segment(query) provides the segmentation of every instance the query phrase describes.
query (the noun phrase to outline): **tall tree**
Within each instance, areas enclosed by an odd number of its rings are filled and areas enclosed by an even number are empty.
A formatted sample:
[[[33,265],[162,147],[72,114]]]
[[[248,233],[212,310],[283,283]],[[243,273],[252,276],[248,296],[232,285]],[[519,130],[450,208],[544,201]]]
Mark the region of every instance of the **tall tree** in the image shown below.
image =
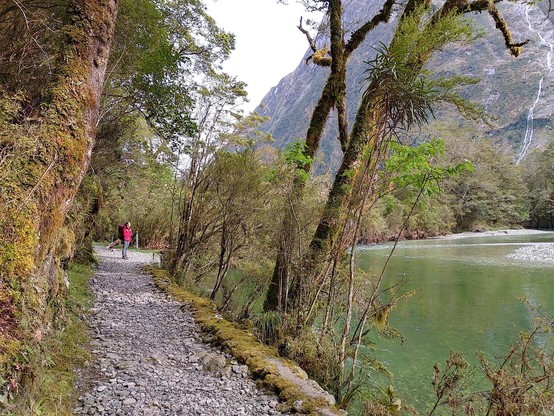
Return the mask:
[[[383,58],[380,63],[372,68],[368,79],[369,85],[359,107],[350,136],[346,140],[339,134],[340,141],[344,152],[342,163],[336,176],[321,220],[314,235],[304,265],[302,275],[295,278],[289,300],[289,304],[298,306],[301,299],[305,299],[306,292],[312,292],[308,287],[325,279],[323,262],[333,250],[338,251],[345,242],[339,240],[340,232],[345,226],[341,216],[347,208],[359,166],[364,164],[359,160],[362,155],[369,154],[371,170],[376,168],[385,154],[388,141],[392,138],[390,131],[405,122],[409,124],[414,121],[414,114],[410,115],[411,107],[418,98],[415,94],[423,67],[433,51],[449,41],[456,40],[461,34],[450,37],[449,32],[453,18],[471,12],[487,10],[504,36],[506,45],[515,56],[521,54],[521,48],[526,42],[514,43],[506,23],[502,18],[493,1],[447,1],[435,12],[429,15],[430,2],[426,1],[411,0],[404,5],[399,24],[393,36],[390,48],[382,54]],[[284,293],[284,289],[278,287],[286,280],[274,273],[272,284],[274,288],[269,292],[269,296],[275,298],[275,293]],[[419,18],[408,25],[401,24],[417,13]],[[280,302],[266,301],[266,308],[278,307]],[[395,65],[402,65],[404,75],[404,79],[396,72]],[[420,102],[422,109],[429,110],[428,103]],[[402,56],[398,56],[395,48],[400,51]],[[330,12],[332,2],[327,2]],[[404,96],[394,96],[400,92]],[[411,32],[412,40],[407,37]],[[406,46],[401,43],[408,40]]]
[[[285,212],[279,238],[279,245],[274,269],[267,296],[264,305],[264,309],[286,311],[288,300],[288,289],[291,283],[291,265],[299,255],[292,254],[298,245],[298,233],[294,228],[294,218],[297,214],[298,202],[302,197],[305,184],[310,174],[314,157],[318,149],[329,115],[334,107],[338,108],[339,138],[343,152],[346,148],[348,141],[348,133],[346,99],[346,65],[350,56],[376,26],[389,20],[396,0],[387,0],[379,13],[362,25],[352,34],[348,42],[345,42],[343,22],[343,1],[337,0],[317,2],[307,1],[303,2],[309,10],[324,10],[328,16],[330,35],[330,57],[314,60],[314,64],[321,66],[330,66],[331,70],[316,106],[312,114],[301,156],[298,161],[297,167],[299,174],[294,176],[291,188],[291,195],[284,208]],[[306,36],[314,55],[327,53],[326,46],[319,48],[300,21],[299,28]]]
[[[220,63],[227,58],[234,47],[234,36],[218,28],[214,21],[207,13],[204,3],[199,0],[174,0],[170,1],[148,0],[122,0],[114,42],[114,49],[110,63],[106,89],[103,99],[103,123],[109,122],[127,113],[140,113],[154,129],[161,139],[167,142],[179,140],[179,136],[194,134],[195,123],[191,116],[196,91],[201,86],[203,77],[219,70]]]

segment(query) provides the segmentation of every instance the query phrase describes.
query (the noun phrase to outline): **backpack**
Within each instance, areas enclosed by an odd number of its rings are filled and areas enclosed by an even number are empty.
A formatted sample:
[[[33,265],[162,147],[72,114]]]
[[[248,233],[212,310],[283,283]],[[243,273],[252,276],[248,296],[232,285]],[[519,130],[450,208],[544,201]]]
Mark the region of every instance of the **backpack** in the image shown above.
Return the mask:
[[[118,227],[118,238],[119,240],[123,240],[124,238],[123,230],[124,226],[124,224],[119,224]]]

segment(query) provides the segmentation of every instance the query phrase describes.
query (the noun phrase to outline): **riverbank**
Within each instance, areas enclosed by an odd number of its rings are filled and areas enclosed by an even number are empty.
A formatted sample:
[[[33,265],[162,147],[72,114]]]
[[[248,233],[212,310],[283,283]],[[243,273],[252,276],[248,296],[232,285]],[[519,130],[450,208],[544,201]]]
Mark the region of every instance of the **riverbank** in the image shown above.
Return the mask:
[[[477,237],[504,236],[508,235],[517,236],[526,235],[545,234],[550,232],[548,231],[537,230],[531,229],[508,229],[504,230],[489,231],[477,232],[465,232],[446,235],[442,236],[432,237],[429,239],[456,239],[473,237]]]
[[[544,242],[546,243],[533,243],[519,248],[512,253],[508,255],[508,258],[524,261],[529,261],[554,264],[554,243]],[[518,236],[544,234],[552,233],[553,232],[539,230],[527,229],[510,229],[508,230],[503,230],[480,232],[467,232],[448,235],[446,236],[434,237],[434,239],[447,240],[477,237],[511,236]]]

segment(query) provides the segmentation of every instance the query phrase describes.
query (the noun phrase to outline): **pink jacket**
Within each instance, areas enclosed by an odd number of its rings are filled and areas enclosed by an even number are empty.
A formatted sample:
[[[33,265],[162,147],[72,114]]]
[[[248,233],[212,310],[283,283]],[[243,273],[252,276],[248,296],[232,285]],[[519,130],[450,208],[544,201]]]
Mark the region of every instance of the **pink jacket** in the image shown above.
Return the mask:
[[[124,226],[123,229],[123,236],[124,241],[126,241],[130,242],[132,239],[132,235],[133,233],[131,228],[127,226]]]

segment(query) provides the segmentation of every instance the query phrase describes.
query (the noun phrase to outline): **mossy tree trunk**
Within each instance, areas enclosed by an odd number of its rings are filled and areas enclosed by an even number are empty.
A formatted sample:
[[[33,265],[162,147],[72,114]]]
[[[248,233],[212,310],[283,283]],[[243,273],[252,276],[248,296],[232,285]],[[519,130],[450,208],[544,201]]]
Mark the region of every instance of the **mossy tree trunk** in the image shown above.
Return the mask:
[[[0,333],[0,342],[10,339],[15,346],[0,370],[4,379],[17,380],[17,375],[11,373],[10,361],[16,359],[18,349],[25,343],[39,341],[50,325],[53,311],[49,311],[49,305],[55,305],[62,285],[61,258],[70,256],[74,240],[72,232],[63,226],[77,191],[89,165],[98,119],[100,98],[113,35],[118,6],[118,0],[69,0],[64,14],[64,22],[58,50],[62,52],[49,82],[40,87],[40,100],[34,102],[32,109],[25,108],[26,96],[9,94],[10,85],[0,85],[1,98],[11,108],[7,112],[4,106],[0,119],[0,142],[2,150],[13,149],[4,161],[3,181],[0,199],[0,304],[11,304],[11,313],[17,323],[10,333]],[[32,7],[41,7],[31,2],[25,12],[32,13]],[[18,147],[17,141],[26,145]]]
[[[341,1],[330,1],[329,9],[331,36],[331,73],[324,87],[320,98],[312,114],[303,151],[303,155],[308,162],[298,166],[299,172],[294,177],[289,198],[285,206],[285,211],[279,238],[279,243],[275,266],[264,305],[266,311],[273,310],[286,311],[288,288],[290,284],[290,271],[294,258],[293,252],[297,246],[300,232],[297,228],[295,220],[298,204],[302,197],[307,175],[311,170],[312,162],[319,145],[329,113],[338,101],[344,105],[345,101],[346,69],[344,55],[344,44],[342,28],[342,6]]]
[[[44,138],[53,151],[52,164],[60,166],[52,176],[48,187],[36,195],[43,208],[40,232],[41,236],[55,235],[63,222],[89,165],[98,121],[100,99],[114,31],[118,0],[71,0],[68,5],[68,22],[64,28],[65,41],[63,59],[60,69],[60,76],[48,90],[48,95],[43,104],[42,120],[50,129]],[[51,246],[48,241],[41,241],[38,261],[51,252]]]

